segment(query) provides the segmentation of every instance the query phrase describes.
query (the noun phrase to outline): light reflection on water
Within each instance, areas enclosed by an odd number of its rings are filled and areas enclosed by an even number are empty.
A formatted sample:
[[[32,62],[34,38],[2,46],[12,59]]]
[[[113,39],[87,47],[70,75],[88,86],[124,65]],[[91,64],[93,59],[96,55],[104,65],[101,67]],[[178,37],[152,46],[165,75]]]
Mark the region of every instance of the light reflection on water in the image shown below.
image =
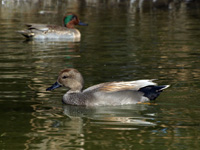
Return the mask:
[[[54,148],[71,147],[75,148],[77,147],[85,149],[90,148],[90,146],[99,146],[98,140],[101,140],[100,145],[105,148],[117,148],[118,144],[112,144],[115,143],[121,143],[120,148],[133,146],[134,145],[141,145],[149,144],[153,148],[155,143],[159,144],[159,148],[177,148],[176,144],[184,142],[185,148],[192,141],[198,145],[198,134],[194,132],[198,131],[198,120],[196,123],[192,120],[194,116],[198,117],[199,109],[191,107],[192,108],[185,109],[185,112],[192,113],[186,116],[185,113],[180,113],[183,108],[176,105],[177,109],[171,106],[167,106],[164,110],[162,106],[156,105],[145,105],[141,104],[137,105],[127,106],[103,107],[89,108],[65,105],[63,108],[58,105],[47,104],[42,107],[39,105],[34,105],[35,113],[31,115],[36,117],[31,121],[32,129],[32,133],[27,134],[26,136],[32,138],[27,145],[30,147],[38,147],[42,146],[35,141],[41,139],[43,146],[41,147]],[[193,136],[188,135],[189,130],[193,132]],[[123,144],[126,140],[126,146]],[[111,139],[115,138],[115,142]],[[87,144],[89,140],[90,144]]]
[[[158,8],[156,3],[152,3],[151,7],[145,1],[139,5],[139,1],[128,1],[90,2],[63,1],[67,4],[49,0],[41,2],[39,6],[37,1],[17,1],[13,4],[6,1],[1,6],[0,25],[0,38],[1,42],[0,59],[0,120],[1,124],[0,141],[0,149],[46,149],[160,149],[197,149],[199,145],[199,108],[200,104],[199,97],[199,81],[200,77],[199,66],[199,14],[197,9],[192,9],[185,3],[174,5],[176,3],[165,4],[163,9]],[[132,80],[144,78],[156,78],[160,84],[171,84],[171,87],[161,94],[155,103],[148,105],[143,104],[123,106],[90,108],[62,105],[61,100],[66,89],[59,89],[48,93],[44,90],[56,80],[58,72],[66,67],[75,67],[84,75],[86,87],[102,82],[125,80]],[[24,22],[48,23],[59,24],[66,10],[76,12],[82,20],[90,23],[87,28],[78,27],[82,35],[81,41],[27,41],[15,32],[21,30]],[[170,10],[165,9],[170,5]],[[10,7],[16,9],[8,9]]]

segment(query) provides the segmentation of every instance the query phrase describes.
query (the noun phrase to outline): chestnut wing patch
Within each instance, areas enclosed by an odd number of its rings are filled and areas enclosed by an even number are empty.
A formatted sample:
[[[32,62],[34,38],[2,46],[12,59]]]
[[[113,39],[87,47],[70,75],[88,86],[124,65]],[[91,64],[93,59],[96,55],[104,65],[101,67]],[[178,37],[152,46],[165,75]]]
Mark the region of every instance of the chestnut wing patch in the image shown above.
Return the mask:
[[[107,84],[101,87],[100,89],[101,91],[110,92],[114,92],[126,90],[138,90],[137,85],[134,84],[130,82],[112,82],[114,83]]]

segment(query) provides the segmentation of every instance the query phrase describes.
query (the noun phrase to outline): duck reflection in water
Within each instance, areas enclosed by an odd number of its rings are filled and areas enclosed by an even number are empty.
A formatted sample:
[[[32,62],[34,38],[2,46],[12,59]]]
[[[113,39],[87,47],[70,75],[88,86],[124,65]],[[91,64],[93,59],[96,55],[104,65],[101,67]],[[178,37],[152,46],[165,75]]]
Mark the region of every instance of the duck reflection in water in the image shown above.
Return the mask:
[[[67,121],[71,122],[76,121],[76,123],[78,118],[80,123],[83,118],[85,118],[89,119],[91,124],[101,124],[103,129],[110,129],[117,130],[115,129],[122,130],[134,130],[140,126],[155,126],[156,124],[154,120],[156,116],[157,112],[159,108],[157,106],[159,105],[149,105],[142,104],[138,105],[127,105],[113,106],[93,107],[78,106],[68,105],[63,105],[64,113],[70,120]],[[110,125],[114,125],[111,129]],[[127,125],[132,125],[130,126],[125,126]],[[131,126],[134,125],[134,128]]]

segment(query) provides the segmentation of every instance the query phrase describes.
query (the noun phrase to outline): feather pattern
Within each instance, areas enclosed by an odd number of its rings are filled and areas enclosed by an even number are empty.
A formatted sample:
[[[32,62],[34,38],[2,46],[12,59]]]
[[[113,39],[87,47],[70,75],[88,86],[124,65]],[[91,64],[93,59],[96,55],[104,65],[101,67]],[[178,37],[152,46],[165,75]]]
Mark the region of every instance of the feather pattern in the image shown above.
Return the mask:
[[[112,92],[124,90],[138,90],[142,87],[149,85],[155,85],[157,84],[151,81],[153,80],[137,80],[137,81],[121,82],[113,82],[109,84],[103,85],[100,89],[100,90],[105,91]]]
[[[17,31],[20,33],[24,36],[28,38],[41,39],[54,39],[58,38],[67,39],[80,38],[81,34],[80,33],[77,29],[69,29],[65,27],[58,26],[52,25],[34,24],[27,24],[27,30]]]

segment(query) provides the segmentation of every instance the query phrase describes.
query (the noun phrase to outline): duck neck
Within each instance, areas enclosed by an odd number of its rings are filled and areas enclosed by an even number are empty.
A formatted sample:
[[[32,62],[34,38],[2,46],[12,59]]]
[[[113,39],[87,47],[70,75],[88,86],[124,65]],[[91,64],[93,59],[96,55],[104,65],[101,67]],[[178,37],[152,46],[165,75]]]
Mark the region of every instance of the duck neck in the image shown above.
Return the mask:
[[[81,93],[82,89],[82,85],[78,83],[74,84],[73,83],[73,87],[72,85],[69,91],[66,93]]]
[[[81,93],[81,90],[70,90],[67,92],[68,94],[73,93]]]

